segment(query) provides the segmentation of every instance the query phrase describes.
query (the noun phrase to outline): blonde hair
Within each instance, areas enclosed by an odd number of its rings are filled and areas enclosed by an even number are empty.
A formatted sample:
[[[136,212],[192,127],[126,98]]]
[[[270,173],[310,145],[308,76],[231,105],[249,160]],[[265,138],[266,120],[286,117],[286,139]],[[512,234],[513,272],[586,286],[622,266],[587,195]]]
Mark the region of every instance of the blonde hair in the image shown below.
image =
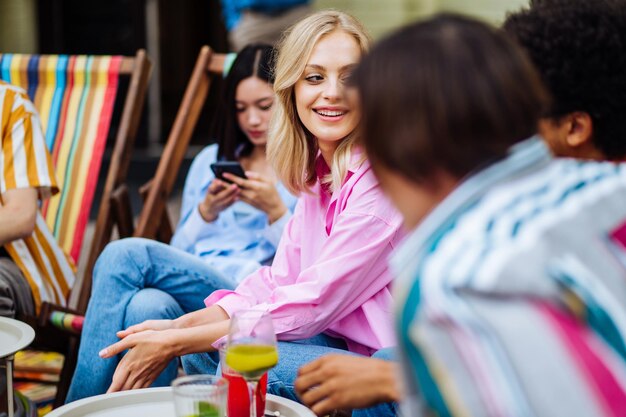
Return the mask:
[[[362,25],[357,19],[346,13],[332,10],[327,10],[312,14],[294,25],[284,36],[279,45],[275,73],[274,91],[277,99],[274,105],[274,112],[270,123],[266,153],[277,174],[287,189],[294,194],[310,191],[310,187],[316,182],[315,162],[318,149],[316,142],[303,126],[298,116],[295,103],[294,86],[302,75],[314,47],[323,36],[339,30],[353,36],[363,54],[369,50],[370,38]],[[342,140],[334,153],[330,175],[322,181],[330,184],[331,190],[339,189],[344,179],[349,166],[352,149],[357,137],[356,130]]]

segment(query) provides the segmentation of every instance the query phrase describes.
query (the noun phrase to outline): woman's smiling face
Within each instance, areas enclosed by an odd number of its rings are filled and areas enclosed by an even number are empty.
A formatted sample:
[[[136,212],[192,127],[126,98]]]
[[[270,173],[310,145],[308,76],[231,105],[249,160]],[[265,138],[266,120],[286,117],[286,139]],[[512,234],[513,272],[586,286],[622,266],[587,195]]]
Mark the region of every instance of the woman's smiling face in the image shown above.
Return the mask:
[[[341,141],[355,129],[360,119],[360,113],[353,100],[349,100],[346,93],[348,79],[361,57],[361,51],[355,38],[343,31],[337,30],[322,37],[314,47],[301,78],[296,82],[294,91],[296,107],[299,118],[308,131],[315,137],[322,152],[329,151],[334,151]]]

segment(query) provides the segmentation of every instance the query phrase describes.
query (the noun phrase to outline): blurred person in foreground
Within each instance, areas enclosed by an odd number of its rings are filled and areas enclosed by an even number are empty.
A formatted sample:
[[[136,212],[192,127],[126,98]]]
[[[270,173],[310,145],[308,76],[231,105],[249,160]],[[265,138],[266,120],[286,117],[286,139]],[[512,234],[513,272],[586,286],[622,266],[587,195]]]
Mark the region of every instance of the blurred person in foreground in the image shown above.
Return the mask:
[[[553,103],[546,118],[541,122],[541,132],[556,156],[601,160],[623,161],[626,157],[626,47],[626,0],[531,0],[529,6],[509,15],[504,24],[504,30],[521,44],[535,65],[553,97]]]
[[[614,416],[626,414],[625,366],[626,236],[626,165],[553,158],[544,142],[534,132],[549,103],[538,74],[519,47],[498,30],[468,18],[444,15],[401,30],[377,45],[356,70],[353,78],[361,96],[363,142],[382,187],[403,215],[406,227],[413,230],[390,261],[395,280],[396,321],[404,379],[403,394],[398,387],[392,396],[402,396],[405,416],[442,415],[505,416]],[[379,401],[384,390],[362,389],[375,381],[369,371],[356,372],[347,387],[339,383],[347,364],[330,370],[327,357],[302,369],[296,387],[303,400],[319,414],[337,407],[364,407]],[[382,370],[378,380],[391,379],[393,369]],[[365,371],[373,359],[359,359]]]

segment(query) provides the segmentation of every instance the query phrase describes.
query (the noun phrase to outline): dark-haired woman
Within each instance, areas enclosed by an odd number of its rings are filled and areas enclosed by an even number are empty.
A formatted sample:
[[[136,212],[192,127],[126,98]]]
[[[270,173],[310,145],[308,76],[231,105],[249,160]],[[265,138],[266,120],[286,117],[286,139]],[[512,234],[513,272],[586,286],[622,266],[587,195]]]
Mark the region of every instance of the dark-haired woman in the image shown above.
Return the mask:
[[[104,360],[97,355],[100,350],[117,341],[122,329],[147,320],[171,320],[204,307],[204,298],[216,289],[232,289],[243,278],[260,267],[262,263],[273,257],[284,226],[291,215],[296,199],[277,179],[265,157],[266,134],[274,100],[272,85],[272,48],[264,45],[250,45],[239,53],[226,80],[225,94],[216,129],[221,145],[209,145],[195,159],[187,176],[181,211],[181,219],[170,246],[154,241],[136,238],[120,240],[107,246],[98,260],[94,272],[94,288],[87,312],[77,366],[68,396],[68,402],[105,392],[111,383],[112,376],[121,357]],[[237,160],[246,172],[247,179],[239,186],[215,178],[209,166],[218,160]],[[158,386],[168,385],[176,375],[178,363],[174,360],[168,364],[153,385]]]

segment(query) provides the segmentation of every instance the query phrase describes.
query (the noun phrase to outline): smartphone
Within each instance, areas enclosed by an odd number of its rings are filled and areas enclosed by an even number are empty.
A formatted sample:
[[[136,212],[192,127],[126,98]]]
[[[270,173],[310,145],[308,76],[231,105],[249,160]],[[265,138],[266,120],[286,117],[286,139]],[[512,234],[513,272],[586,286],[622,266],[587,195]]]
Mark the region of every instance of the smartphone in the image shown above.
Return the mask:
[[[239,162],[233,161],[218,161],[211,164],[210,167],[215,175],[215,177],[221,180],[228,182],[233,182],[223,177],[223,173],[229,173],[236,176],[246,179],[247,178],[243,169]]]

